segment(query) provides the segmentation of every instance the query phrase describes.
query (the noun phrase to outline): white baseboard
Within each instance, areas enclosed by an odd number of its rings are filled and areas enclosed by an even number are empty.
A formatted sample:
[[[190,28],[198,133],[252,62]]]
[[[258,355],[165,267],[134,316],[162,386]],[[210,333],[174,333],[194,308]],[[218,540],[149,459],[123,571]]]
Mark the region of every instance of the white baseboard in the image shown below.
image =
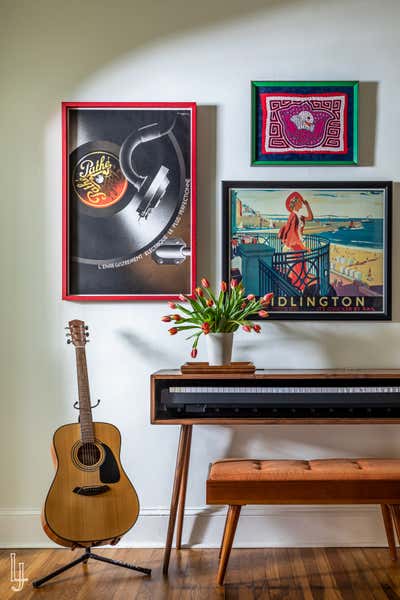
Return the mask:
[[[344,506],[247,506],[242,511],[235,539],[235,547],[337,547],[354,546],[373,547],[386,546],[386,539],[379,507],[366,505],[348,505]],[[42,530],[40,520],[40,509],[0,509],[0,548],[38,548],[57,547],[46,536]],[[225,519],[225,509],[207,506],[186,507],[183,537],[183,543],[191,547],[206,548],[219,547]],[[163,547],[167,530],[169,509],[164,507],[142,508],[137,524],[120,542],[119,547]]]

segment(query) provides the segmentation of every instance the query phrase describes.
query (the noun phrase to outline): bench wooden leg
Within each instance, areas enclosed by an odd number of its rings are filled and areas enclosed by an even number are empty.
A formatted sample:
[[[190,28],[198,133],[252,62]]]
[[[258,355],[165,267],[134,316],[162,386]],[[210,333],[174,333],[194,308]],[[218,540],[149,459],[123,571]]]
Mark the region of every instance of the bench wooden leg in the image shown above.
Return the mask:
[[[223,584],[226,570],[232,546],[236,529],[240,514],[241,509],[241,505],[230,505],[227,516],[225,530],[222,545],[222,549],[218,572],[217,578],[217,582],[220,586]]]
[[[393,561],[397,560],[396,542],[394,533],[393,522],[390,506],[382,503],[381,507],[384,524],[388,543],[390,555]]]
[[[227,527],[227,520],[228,512],[225,521],[225,523],[222,537],[219,551],[218,558],[219,560],[221,557],[222,551],[224,543],[225,536]],[[228,510],[229,512],[229,508],[228,506]]]

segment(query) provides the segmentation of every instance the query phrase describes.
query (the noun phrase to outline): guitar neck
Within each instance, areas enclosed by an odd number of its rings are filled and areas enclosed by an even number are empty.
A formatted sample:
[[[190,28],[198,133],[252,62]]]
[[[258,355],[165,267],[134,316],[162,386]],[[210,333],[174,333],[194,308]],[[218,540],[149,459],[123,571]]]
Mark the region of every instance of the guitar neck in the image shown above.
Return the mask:
[[[77,347],[75,348],[76,354],[77,377],[78,381],[79,403],[81,438],[83,443],[90,443],[95,441],[94,430],[92,416],[90,394],[86,358],[85,347]]]

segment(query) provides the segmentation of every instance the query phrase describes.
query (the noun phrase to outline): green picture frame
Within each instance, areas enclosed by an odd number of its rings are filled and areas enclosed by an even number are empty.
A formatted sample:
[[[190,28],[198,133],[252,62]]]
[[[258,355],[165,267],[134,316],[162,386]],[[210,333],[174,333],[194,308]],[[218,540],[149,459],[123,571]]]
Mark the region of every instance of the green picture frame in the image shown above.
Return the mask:
[[[359,81],[258,81],[251,81],[251,166],[300,165],[358,165],[358,139],[359,117],[358,111]]]

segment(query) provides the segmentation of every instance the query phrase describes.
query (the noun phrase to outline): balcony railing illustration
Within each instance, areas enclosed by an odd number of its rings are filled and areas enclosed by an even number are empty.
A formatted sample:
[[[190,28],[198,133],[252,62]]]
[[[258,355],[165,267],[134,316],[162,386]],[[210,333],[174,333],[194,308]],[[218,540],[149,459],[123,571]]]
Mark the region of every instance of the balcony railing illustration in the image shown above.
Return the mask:
[[[272,257],[272,263],[268,264],[264,259],[259,259],[259,285],[260,295],[271,292],[278,296],[299,296],[305,294],[319,295],[323,296],[328,294],[330,289],[329,274],[329,241],[316,235],[304,235],[304,242],[308,251],[284,251],[284,247],[276,233],[262,234],[266,244],[274,249]]]

